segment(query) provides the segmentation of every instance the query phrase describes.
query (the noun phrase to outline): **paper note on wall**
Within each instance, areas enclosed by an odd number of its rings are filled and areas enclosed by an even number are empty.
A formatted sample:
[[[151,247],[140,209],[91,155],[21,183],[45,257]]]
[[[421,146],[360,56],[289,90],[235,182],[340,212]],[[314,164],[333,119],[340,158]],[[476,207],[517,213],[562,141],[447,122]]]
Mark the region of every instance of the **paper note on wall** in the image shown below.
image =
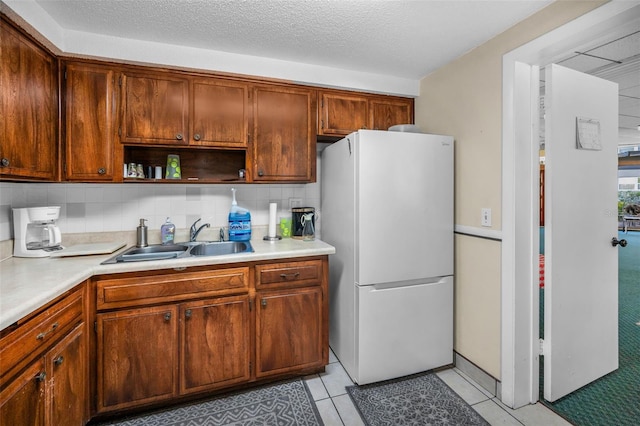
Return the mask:
[[[576,148],[586,150],[602,150],[602,146],[599,120],[585,118],[583,117],[576,117]]]

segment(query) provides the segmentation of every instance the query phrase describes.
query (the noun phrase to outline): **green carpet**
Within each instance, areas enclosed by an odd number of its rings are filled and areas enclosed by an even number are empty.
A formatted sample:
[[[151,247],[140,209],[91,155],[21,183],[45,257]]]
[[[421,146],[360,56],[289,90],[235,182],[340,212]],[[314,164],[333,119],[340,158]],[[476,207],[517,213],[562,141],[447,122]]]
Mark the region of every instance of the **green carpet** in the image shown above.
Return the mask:
[[[626,234],[620,233],[618,238],[628,240],[628,247],[619,249],[619,369],[553,403],[545,402],[550,408],[576,425],[583,426],[608,426],[613,425],[622,426],[626,425],[633,426],[640,424],[640,324],[640,288],[640,232],[631,232]]]

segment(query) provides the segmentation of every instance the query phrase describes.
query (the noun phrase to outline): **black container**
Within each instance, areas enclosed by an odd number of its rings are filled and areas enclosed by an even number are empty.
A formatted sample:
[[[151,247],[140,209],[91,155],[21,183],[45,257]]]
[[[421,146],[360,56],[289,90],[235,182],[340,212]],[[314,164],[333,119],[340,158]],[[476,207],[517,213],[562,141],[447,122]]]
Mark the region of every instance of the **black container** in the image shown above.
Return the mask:
[[[303,239],[303,226],[302,219],[303,215],[309,213],[313,213],[312,219],[312,223],[315,230],[315,207],[296,207],[292,209],[292,238],[297,239]]]

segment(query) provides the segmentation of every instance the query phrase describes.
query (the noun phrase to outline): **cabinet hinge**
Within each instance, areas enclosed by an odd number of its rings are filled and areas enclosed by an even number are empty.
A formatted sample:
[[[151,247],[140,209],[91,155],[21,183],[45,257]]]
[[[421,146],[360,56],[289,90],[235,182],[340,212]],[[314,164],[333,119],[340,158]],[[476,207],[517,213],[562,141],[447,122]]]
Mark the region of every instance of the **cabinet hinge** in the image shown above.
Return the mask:
[[[249,365],[249,374],[252,375],[253,373],[252,367],[252,363],[250,360]]]
[[[324,99],[321,99],[321,108],[325,107],[324,106]]]
[[[324,129],[324,123],[322,119],[321,122],[321,129]]]
[[[119,76],[118,80],[118,84],[121,88],[122,84],[122,76]]]
[[[251,298],[249,301],[249,311],[252,311],[253,309],[253,301]]]
[[[67,70],[65,70],[64,73],[64,79],[67,80]]]
[[[98,333],[97,332],[97,321],[94,321],[94,332]]]
[[[121,128],[120,126],[118,129],[118,136],[121,137],[122,133]]]

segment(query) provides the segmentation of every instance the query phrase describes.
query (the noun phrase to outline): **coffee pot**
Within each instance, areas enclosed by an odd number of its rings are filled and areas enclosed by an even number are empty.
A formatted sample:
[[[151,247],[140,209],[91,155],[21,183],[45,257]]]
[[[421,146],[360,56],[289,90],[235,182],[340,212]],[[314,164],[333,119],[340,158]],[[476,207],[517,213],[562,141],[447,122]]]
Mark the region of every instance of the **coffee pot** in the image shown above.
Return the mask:
[[[14,230],[14,256],[19,257],[48,257],[52,251],[62,250],[61,241],[61,233],[55,221],[59,218],[60,206],[52,206],[50,207],[18,208],[13,208]]]
[[[306,213],[302,215],[301,222],[303,227],[302,234],[302,239],[305,241],[311,241],[315,239],[315,233],[314,222],[313,218],[315,213]]]

